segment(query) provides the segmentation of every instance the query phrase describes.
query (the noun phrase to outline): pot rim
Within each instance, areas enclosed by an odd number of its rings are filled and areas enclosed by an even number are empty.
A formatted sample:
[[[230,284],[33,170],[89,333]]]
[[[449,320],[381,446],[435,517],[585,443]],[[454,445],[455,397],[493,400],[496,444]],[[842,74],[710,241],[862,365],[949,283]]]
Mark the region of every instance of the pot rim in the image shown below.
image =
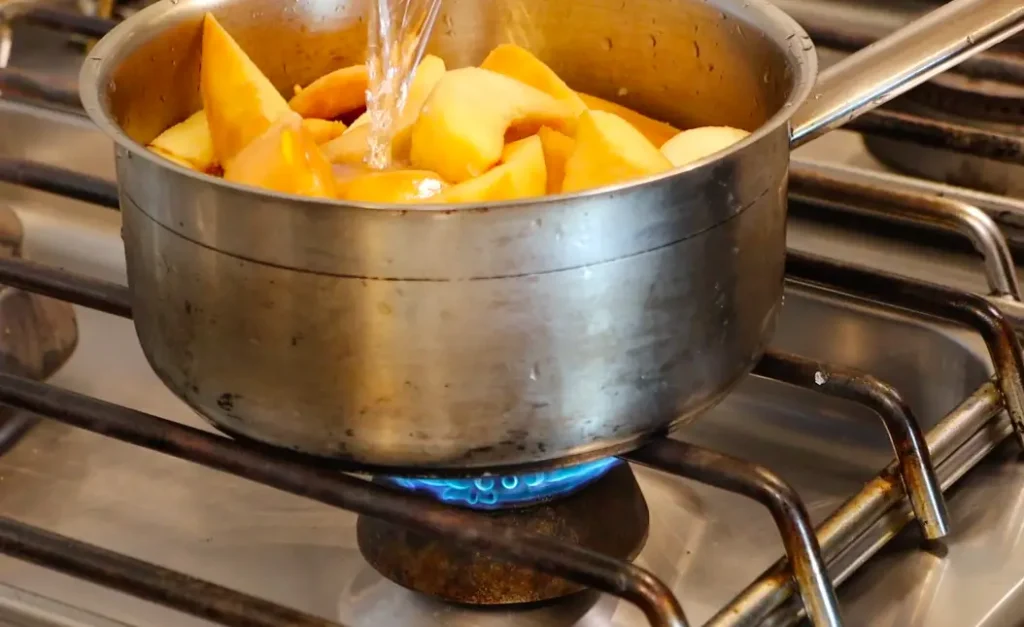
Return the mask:
[[[414,210],[419,213],[448,215],[479,210],[519,209],[527,206],[541,209],[546,205],[616,194],[654,185],[692,172],[709,168],[788,125],[791,119],[808,97],[814,87],[818,71],[817,53],[810,36],[793,18],[767,0],[745,0],[741,8],[732,13],[740,16],[751,11],[759,13],[763,23],[750,25],[776,41],[792,72],[793,86],[783,106],[747,137],[725,149],[678,168],[613,185],[567,194],[548,194],[543,196],[484,204],[474,203],[436,203],[418,205],[410,203],[371,203],[312,197],[261,189],[233,182],[181,166],[154,153],[128,136],[113,117],[102,86],[108,82],[113,71],[126,55],[162,32],[180,16],[193,13],[197,5],[213,4],[208,0],[159,0],[118,24],[94,46],[84,61],[79,76],[79,94],[84,109],[92,121],[120,147],[134,157],[142,158],[157,166],[190,178],[239,193],[291,203],[346,209],[373,210],[389,212]],[[722,6],[723,12],[728,12],[729,6]]]

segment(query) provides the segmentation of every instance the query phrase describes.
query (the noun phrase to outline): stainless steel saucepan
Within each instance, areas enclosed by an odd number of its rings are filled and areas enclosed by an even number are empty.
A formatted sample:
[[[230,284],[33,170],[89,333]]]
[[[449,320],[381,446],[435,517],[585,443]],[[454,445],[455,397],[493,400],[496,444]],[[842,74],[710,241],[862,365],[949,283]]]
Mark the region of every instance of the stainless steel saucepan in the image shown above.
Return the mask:
[[[342,0],[163,0],[126,20],[93,48],[82,72],[81,97],[92,119],[115,140],[130,288],[138,336],[152,367],[172,390],[224,431],[297,451],[419,473],[518,469],[546,463],[567,463],[628,450],[713,406],[752,368],[771,338],[783,291],[788,151],[1022,28],[1024,11],[1020,0],[956,0],[883,42],[848,59],[818,78],[814,46],[797,23],[763,0],[446,0],[430,48],[452,67],[478,63],[494,45],[511,40],[531,48],[575,88],[622,102],[680,127],[728,125],[755,131],[747,140],[687,168],[611,189],[489,206],[411,207],[342,204],[261,192],[183,169],[144,150],[148,141],[201,106],[198,90],[201,17],[211,10],[283,92],[365,55],[365,4]]]

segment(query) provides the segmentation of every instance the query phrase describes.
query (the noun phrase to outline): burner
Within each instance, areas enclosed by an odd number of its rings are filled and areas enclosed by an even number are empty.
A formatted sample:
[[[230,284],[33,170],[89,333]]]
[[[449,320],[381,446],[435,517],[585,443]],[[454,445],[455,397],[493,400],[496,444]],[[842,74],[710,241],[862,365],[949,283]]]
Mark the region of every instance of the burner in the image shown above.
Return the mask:
[[[488,507],[480,513],[506,525],[561,539],[616,558],[633,560],[646,542],[649,521],[647,506],[629,465],[608,459],[558,471],[489,480],[434,480],[378,479],[374,481],[429,493],[431,497],[469,507]],[[473,605],[509,605],[549,601],[581,591],[582,586],[523,567],[499,561],[477,552],[458,548],[428,534],[410,530],[375,519],[360,517],[356,529],[361,554],[380,574],[406,588],[454,603]],[[508,507],[530,501],[530,506]],[[600,515],[604,511],[614,511],[614,516]]]
[[[74,311],[69,304],[11,287],[0,285],[0,371],[38,380],[45,380],[55,373],[69,359],[77,345],[78,331]],[[0,258],[17,258],[22,256],[23,231],[21,221],[10,208],[0,205]],[[0,408],[0,454],[14,445],[37,421],[37,417],[5,407]]]
[[[486,510],[525,506],[570,494],[604,475],[615,465],[621,462],[615,458],[605,458],[599,460],[571,467],[521,475],[464,479],[388,478],[392,483],[408,490],[425,492],[443,502],[470,508]]]

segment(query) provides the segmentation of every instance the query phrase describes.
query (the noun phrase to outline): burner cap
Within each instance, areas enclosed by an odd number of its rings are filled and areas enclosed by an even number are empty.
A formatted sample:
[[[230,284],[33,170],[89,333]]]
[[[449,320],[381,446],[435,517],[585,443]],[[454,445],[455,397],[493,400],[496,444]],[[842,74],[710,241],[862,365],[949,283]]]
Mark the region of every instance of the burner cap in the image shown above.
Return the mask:
[[[357,538],[361,553],[371,566],[386,578],[406,588],[454,603],[470,605],[505,605],[543,602],[573,594],[584,589],[580,585],[489,557],[481,553],[454,546],[430,534],[414,531],[372,518],[360,517],[357,524]],[[646,542],[649,520],[648,509],[629,465],[621,462],[612,466],[605,475],[569,496],[543,502],[529,507],[478,512],[499,523],[553,537],[620,559],[633,560]],[[597,515],[610,507],[614,508],[615,516]]]

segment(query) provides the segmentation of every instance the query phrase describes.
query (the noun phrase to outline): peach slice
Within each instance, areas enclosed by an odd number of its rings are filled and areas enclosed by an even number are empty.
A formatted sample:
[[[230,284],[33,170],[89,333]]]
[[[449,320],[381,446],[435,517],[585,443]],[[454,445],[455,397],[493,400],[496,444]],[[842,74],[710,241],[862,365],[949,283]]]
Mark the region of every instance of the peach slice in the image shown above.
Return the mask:
[[[545,158],[547,174],[547,193],[556,194],[560,192],[565,172],[565,163],[571,155],[575,146],[575,140],[564,134],[545,126],[540,128],[537,134],[541,141]]]
[[[392,159],[399,161],[408,160],[411,129],[421,111],[423,104],[446,71],[444,60],[432,55],[426,55],[418,65],[406,98],[406,103],[398,120],[393,126],[392,149]],[[369,132],[369,117],[367,113],[363,113],[352,123],[347,132],[324,147],[325,154],[332,163],[355,163],[362,162],[368,150]]]
[[[331,165],[322,155],[313,138],[301,123],[301,116],[292,112],[274,124],[261,136],[247,146],[225,166],[224,179],[230,181],[285,193],[325,198],[334,197],[334,175]]]
[[[460,183],[484,173],[501,159],[507,133],[520,136],[530,136],[545,124],[557,130],[573,130],[576,119],[571,107],[543,92],[509,77],[484,69],[468,67],[447,72],[437,84],[426,101],[411,131],[410,160],[413,167],[436,172],[449,182]]]
[[[553,70],[524,48],[513,44],[501,44],[492,50],[480,65],[480,68],[490,70],[517,80],[537,89],[567,104],[577,116],[587,109],[587,106],[577,93],[570,88]]]
[[[724,149],[747,137],[750,133],[744,130],[731,127],[713,126],[707,126],[687,130],[679,133],[662,145],[660,151],[677,168],[698,160]]]
[[[264,134],[276,120],[291,110],[285,100],[273,85],[210,13],[204,18],[200,80],[200,89],[208,121],[215,154],[220,163],[226,163],[252,141]]]
[[[575,147],[565,166],[565,175],[561,191],[566,193],[601,187],[640,177],[659,173],[671,169],[672,164],[643,134],[625,120],[615,114],[599,111],[588,111],[581,116],[577,130]]]
[[[543,148],[540,138],[534,135],[510,144],[504,148],[501,163],[482,175],[453,186],[430,198],[427,202],[452,203],[466,203],[495,202],[542,196],[547,192],[547,176]]]
[[[302,119],[302,125],[314,139],[317,145],[321,145],[333,140],[340,136],[346,131],[347,127],[343,122],[311,118]]]
[[[188,168],[202,172],[209,172],[217,163],[206,112],[201,110],[181,122],[167,129],[153,140],[148,146],[151,150]]]
[[[635,127],[650,141],[658,147],[680,132],[679,130],[666,123],[654,119],[616,103],[583,93],[579,93],[580,97],[590,110],[612,113],[627,121]]]
[[[333,119],[364,106],[368,81],[367,69],[365,65],[355,65],[336,70],[317,79],[305,88],[298,89],[296,94],[289,102],[290,107],[305,118]]]
[[[353,177],[338,183],[337,197],[344,200],[385,203],[411,203],[427,199],[440,193],[449,186],[439,176],[432,172],[417,170],[391,170],[387,171],[375,171]]]

